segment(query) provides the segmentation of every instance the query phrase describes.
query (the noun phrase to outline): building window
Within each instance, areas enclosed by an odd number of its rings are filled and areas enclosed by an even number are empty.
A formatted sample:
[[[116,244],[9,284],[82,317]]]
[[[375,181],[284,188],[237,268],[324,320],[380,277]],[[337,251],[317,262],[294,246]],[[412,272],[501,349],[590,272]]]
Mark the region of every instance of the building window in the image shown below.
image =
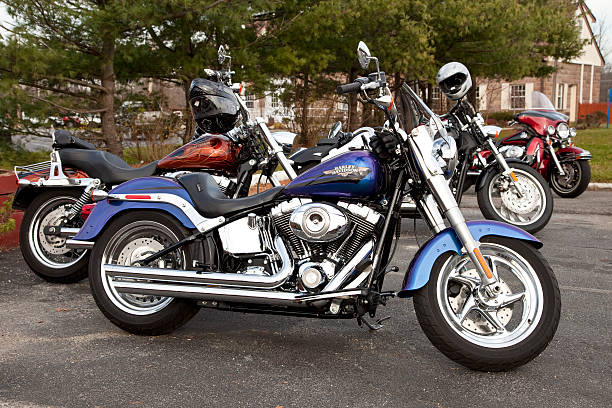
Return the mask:
[[[510,94],[510,105],[511,109],[525,109],[525,85],[523,84],[521,85],[511,85]]]
[[[253,94],[245,94],[245,101],[247,108],[252,109],[254,108],[254,102],[255,98]]]
[[[558,84],[557,89],[557,98],[556,108],[559,109],[564,109],[564,94],[565,88],[564,84]]]
[[[273,93],[270,95],[271,99],[271,107],[275,109],[282,108],[282,104],[277,93]]]
[[[436,87],[434,87],[433,89],[432,87],[432,92],[431,99],[434,100],[439,100],[440,98],[440,89]]]

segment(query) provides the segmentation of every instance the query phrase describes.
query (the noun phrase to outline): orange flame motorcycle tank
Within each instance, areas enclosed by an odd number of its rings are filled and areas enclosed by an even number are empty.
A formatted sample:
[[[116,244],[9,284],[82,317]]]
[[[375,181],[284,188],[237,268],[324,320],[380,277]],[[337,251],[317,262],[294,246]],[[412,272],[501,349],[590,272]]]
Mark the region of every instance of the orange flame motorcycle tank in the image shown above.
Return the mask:
[[[169,170],[205,170],[222,172],[231,175],[236,175],[238,170],[238,159],[240,147],[227,137],[223,135],[219,135],[207,134],[177,149],[162,159],[158,163],[158,168]]]

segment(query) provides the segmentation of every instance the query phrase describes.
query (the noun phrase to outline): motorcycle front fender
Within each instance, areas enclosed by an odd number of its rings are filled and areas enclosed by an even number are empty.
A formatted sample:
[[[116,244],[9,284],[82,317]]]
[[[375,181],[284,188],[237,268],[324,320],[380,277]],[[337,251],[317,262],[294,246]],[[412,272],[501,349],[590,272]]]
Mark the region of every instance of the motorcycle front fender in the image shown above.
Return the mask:
[[[584,149],[574,146],[570,147],[559,148],[556,152],[560,162],[578,160],[591,160],[592,156],[590,152]]]
[[[165,212],[175,217],[184,226],[189,229],[193,229],[196,227],[183,210],[173,204],[167,203],[140,201],[132,201],[110,200],[108,199],[97,203],[78,233],[73,239],[76,241],[95,241],[96,237],[102,232],[106,224],[113,218],[120,214],[130,210],[144,210],[148,209],[152,210]],[[120,185],[109,192],[109,194],[132,194],[136,195],[149,194],[153,195],[157,193],[174,194],[182,198],[192,205],[192,201],[188,194],[180,184],[173,180],[159,177],[148,177],[131,180]]]
[[[462,245],[453,228],[449,227],[434,236],[423,245],[417,252],[409,266],[403,280],[402,289],[398,292],[398,296],[403,298],[412,296],[414,292],[426,285],[428,283],[433,265],[439,257],[449,252],[461,254]],[[483,237],[490,236],[498,236],[518,239],[529,242],[537,248],[541,248],[543,244],[535,237],[521,229],[511,225],[495,221],[486,221],[468,221],[467,225],[471,233],[476,241],[480,241]]]
[[[476,191],[478,191],[484,187],[485,180],[489,173],[501,171],[499,170],[497,161],[494,161],[488,164],[486,168],[482,170],[476,182]],[[514,163],[523,164],[527,164],[521,160],[510,158],[505,159],[510,166]]]

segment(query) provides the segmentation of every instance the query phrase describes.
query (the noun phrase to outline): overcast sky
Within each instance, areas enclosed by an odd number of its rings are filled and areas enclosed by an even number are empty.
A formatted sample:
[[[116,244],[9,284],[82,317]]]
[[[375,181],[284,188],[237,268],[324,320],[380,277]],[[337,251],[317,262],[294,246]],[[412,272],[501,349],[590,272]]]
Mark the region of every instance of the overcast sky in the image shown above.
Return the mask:
[[[612,0],[586,0],[586,3],[589,7],[599,22],[604,22],[606,27],[605,40],[602,42],[606,45],[609,52],[607,56],[607,62],[612,64]],[[6,13],[4,5],[0,5],[0,24],[4,24],[10,22],[10,18]],[[0,27],[0,34],[4,32]],[[593,31],[597,31],[596,26]]]

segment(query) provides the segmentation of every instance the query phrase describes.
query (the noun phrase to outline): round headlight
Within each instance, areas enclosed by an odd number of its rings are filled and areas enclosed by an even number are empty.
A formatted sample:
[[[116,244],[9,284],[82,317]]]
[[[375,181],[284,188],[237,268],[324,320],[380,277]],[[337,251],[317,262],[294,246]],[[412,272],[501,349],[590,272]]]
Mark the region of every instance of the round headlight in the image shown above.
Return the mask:
[[[546,133],[550,136],[554,136],[555,132],[555,127],[551,125],[548,125],[546,128]]]
[[[570,133],[568,125],[565,123],[561,123],[557,125],[557,134],[561,139],[565,139],[569,137]]]
[[[569,132],[570,137],[576,137],[577,133],[575,128],[571,128],[570,127]]]
[[[432,148],[432,154],[435,160],[437,161],[444,173],[445,178],[449,179],[453,174],[456,167],[458,159],[457,154],[457,147],[454,138],[450,137],[444,138],[440,137],[434,140]]]

